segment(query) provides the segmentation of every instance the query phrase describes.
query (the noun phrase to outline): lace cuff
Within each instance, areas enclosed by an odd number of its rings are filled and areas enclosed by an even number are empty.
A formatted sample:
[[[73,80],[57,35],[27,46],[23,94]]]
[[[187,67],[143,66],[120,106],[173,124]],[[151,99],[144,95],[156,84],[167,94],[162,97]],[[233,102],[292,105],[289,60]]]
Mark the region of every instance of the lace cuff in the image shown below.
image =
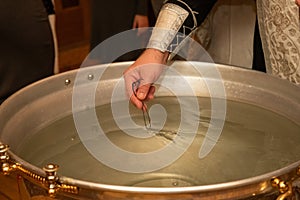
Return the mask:
[[[185,21],[189,14],[190,13],[181,7],[175,4],[170,3],[166,3],[162,8],[157,19],[156,24],[149,41],[147,48],[153,48],[159,50],[163,52],[168,51],[168,49],[173,40]]]

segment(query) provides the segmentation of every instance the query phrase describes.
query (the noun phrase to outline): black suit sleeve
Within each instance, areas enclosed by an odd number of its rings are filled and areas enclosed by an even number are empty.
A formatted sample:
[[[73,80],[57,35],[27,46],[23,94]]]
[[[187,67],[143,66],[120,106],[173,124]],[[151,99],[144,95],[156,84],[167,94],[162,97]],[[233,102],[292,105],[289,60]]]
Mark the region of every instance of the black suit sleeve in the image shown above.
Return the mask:
[[[135,14],[144,15],[146,15],[147,17],[148,13],[148,4],[149,4],[148,0],[136,0],[136,10]]]

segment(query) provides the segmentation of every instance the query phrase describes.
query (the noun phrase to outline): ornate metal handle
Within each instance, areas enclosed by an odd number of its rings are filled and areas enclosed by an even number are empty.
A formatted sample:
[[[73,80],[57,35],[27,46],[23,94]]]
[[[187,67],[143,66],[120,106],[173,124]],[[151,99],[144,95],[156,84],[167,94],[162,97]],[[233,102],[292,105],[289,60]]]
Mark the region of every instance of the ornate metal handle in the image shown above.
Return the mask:
[[[1,165],[1,169],[4,175],[5,175],[9,174],[10,168],[11,170],[9,163],[9,156],[7,152],[9,148],[9,147],[10,146],[6,145],[0,143],[0,155]]]
[[[291,180],[289,181],[284,181],[278,178],[273,178],[271,181],[271,183],[272,187],[277,188],[279,190],[280,194],[277,198],[276,200],[284,200],[295,195],[294,193],[293,195],[293,183],[296,179],[300,177],[300,167],[298,167],[296,173],[296,177],[291,178]]]
[[[10,172],[18,170],[27,176],[37,181],[42,184],[42,185],[48,189],[48,193],[50,197],[55,197],[58,191],[75,194],[78,194],[78,190],[79,190],[77,186],[67,185],[60,182],[59,178],[56,173],[59,167],[58,165],[52,164],[48,164],[42,169],[46,172],[46,177],[41,176],[31,172],[25,168],[20,164],[13,161],[10,157],[8,153],[9,146],[4,144],[0,144],[0,155],[1,171],[4,175],[8,175],[11,173]]]

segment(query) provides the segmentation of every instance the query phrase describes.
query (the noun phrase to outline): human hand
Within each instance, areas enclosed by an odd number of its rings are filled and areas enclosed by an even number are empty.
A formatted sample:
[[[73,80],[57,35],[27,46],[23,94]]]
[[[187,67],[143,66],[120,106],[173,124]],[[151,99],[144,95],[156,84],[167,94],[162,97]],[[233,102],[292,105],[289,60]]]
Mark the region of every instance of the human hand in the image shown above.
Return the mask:
[[[148,16],[144,15],[135,15],[133,23],[133,27],[132,27],[133,29],[138,28],[149,27],[149,23]],[[147,31],[145,30],[147,29],[138,29],[137,35],[139,36],[143,34],[143,32]]]
[[[300,0],[295,0],[296,4],[300,7]]]
[[[165,67],[166,62],[168,57],[168,52],[164,53],[158,50],[154,49],[146,49],[140,57],[130,66],[126,69],[124,73],[125,85],[127,94],[130,99],[131,103],[139,109],[145,110],[146,106],[143,102],[154,98],[155,88],[152,84],[159,78]]]

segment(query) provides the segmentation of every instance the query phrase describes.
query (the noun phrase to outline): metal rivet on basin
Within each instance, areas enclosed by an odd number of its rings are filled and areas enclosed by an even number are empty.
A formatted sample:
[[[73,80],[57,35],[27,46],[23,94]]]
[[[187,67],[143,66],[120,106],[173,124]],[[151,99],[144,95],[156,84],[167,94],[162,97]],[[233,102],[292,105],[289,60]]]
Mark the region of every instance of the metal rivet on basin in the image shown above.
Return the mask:
[[[69,85],[71,82],[71,80],[70,79],[66,79],[65,81],[65,85]]]
[[[93,80],[94,76],[91,74],[88,75],[88,80]]]

